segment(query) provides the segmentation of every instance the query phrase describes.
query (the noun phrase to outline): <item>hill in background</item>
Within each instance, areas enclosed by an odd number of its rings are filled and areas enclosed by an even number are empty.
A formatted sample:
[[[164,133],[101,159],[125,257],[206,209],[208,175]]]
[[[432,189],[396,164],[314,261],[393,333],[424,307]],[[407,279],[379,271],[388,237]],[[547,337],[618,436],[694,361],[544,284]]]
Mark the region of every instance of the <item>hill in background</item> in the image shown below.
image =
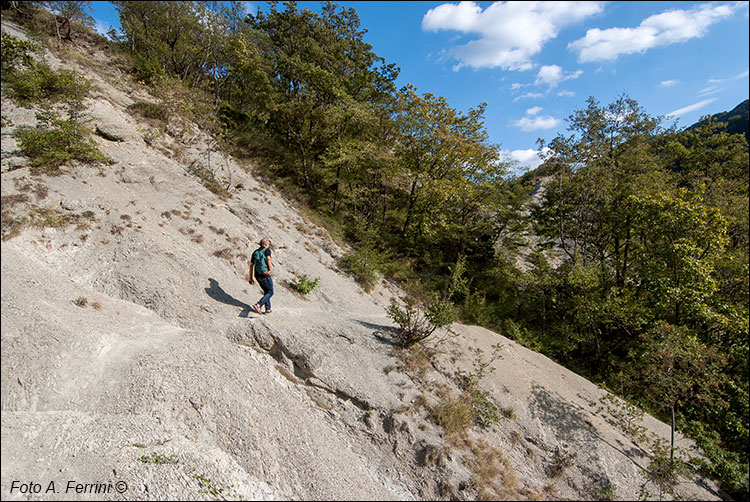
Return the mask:
[[[750,144],[750,100],[746,99],[730,111],[721,112],[711,115],[711,120],[715,123],[727,123],[726,132],[730,134],[744,134]],[[695,123],[687,128],[688,131],[693,130],[706,123],[705,119]]]

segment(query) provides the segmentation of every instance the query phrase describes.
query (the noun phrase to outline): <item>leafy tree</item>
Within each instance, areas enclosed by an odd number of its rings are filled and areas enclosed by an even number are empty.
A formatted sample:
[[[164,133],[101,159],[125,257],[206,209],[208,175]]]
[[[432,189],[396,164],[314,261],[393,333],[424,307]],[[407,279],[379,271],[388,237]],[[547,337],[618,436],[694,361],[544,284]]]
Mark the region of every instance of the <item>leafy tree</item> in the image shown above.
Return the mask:
[[[114,1],[113,3],[118,11],[122,29],[119,41],[134,57],[136,70],[144,80],[153,84],[164,74],[173,75],[184,81],[193,82],[202,77],[211,57],[213,34],[210,29],[214,16],[208,15],[206,2],[134,1]]]
[[[677,408],[695,400],[710,401],[709,396],[713,390],[719,387],[721,380],[720,365],[721,357],[714,347],[706,346],[688,329],[660,322],[644,336],[643,352],[641,356],[642,383],[653,403],[669,412],[671,420],[670,461],[674,458],[674,437],[676,425]]]
[[[61,44],[63,38],[68,41],[72,40],[73,23],[78,22],[92,29],[94,26],[94,19],[89,13],[91,10],[91,1],[84,1],[56,0],[54,1],[47,1],[35,2],[48,10],[54,14],[55,33],[58,43],[58,49]],[[64,36],[61,32],[61,29],[65,31]]]
[[[280,157],[279,152],[287,152],[280,160],[289,165],[299,165],[299,169],[290,172],[288,167],[282,174],[292,174],[314,203],[318,201],[325,178],[321,159],[326,152],[335,157],[335,151],[350,150],[349,138],[356,137],[370,120],[368,116],[390,91],[397,72],[392,65],[387,65],[371,51],[371,46],[363,41],[364,32],[359,28],[359,19],[354,9],[337,9],[334,4],[326,3],[320,16],[307,9],[298,10],[295,2],[286,2],[282,11],[273,1],[268,12],[247,17],[248,28],[242,38],[234,42],[238,64],[232,68],[235,82],[241,82],[246,73],[252,82],[261,81],[261,86],[256,92],[240,90],[240,95],[256,117],[260,118],[271,140],[265,147],[275,151],[275,157]],[[329,159],[328,166],[335,167],[340,178],[342,164]],[[264,75],[258,73],[253,63],[262,58]]]

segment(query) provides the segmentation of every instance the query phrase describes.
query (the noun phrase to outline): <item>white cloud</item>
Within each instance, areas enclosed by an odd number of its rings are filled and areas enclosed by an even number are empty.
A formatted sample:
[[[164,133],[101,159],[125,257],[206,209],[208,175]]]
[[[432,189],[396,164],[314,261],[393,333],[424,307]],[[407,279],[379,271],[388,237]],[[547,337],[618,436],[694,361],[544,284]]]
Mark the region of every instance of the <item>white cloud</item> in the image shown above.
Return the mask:
[[[532,99],[541,98],[545,96],[545,93],[529,92],[517,97],[513,100],[515,102],[521,99],[527,99],[531,98]]]
[[[526,116],[513,123],[513,125],[518,127],[527,132],[538,130],[550,129],[556,127],[560,122],[560,120],[550,116]]]
[[[665,115],[671,117],[678,117],[687,113],[694,111],[703,107],[715,101],[718,98],[713,98],[705,100],[699,102],[676,110]]]
[[[571,97],[575,96],[575,93],[571,91],[565,90],[558,92],[557,95],[559,97]]]
[[[611,28],[603,30],[597,28],[589,29],[584,37],[568,44],[568,48],[578,53],[578,62],[613,61],[623,54],[642,53],[652,48],[686,41],[690,39],[702,37],[706,32],[709,26],[731,15],[740,7],[738,2],[734,5],[726,4],[705,3],[689,10],[670,10],[648,17],[637,28]]]
[[[537,106],[526,110],[526,114],[529,115],[535,115],[540,112],[543,108],[538,106]]]
[[[726,81],[733,81],[741,79],[747,77],[750,73],[750,71],[746,70],[745,71],[738,74],[734,76],[724,79],[712,79],[714,78],[709,79],[707,83],[710,84],[717,84],[722,83]]]
[[[99,34],[105,36],[106,36],[108,31],[113,28],[108,22],[103,21],[95,19],[95,31]]]
[[[501,151],[501,156],[503,160],[511,162],[517,162],[522,169],[516,169],[515,171],[531,170],[537,168],[543,162],[539,155],[539,151],[534,149],[518,149],[520,150],[505,151]],[[545,146],[543,153],[547,153],[550,149]]]
[[[557,85],[557,84],[562,78],[562,68],[557,65],[543,65],[539,70],[537,74],[537,78],[535,82],[537,85],[542,84],[547,84],[551,86]]]
[[[703,96],[711,94],[714,94],[721,91],[723,89],[720,87],[715,85],[711,85],[700,90],[698,93],[699,96]]]
[[[581,70],[566,74],[564,74],[563,69],[557,65],[544,65],[539,69],[535,83],[537,85],[545,84],[552,88],[557,86],[560,82],[577,78],[584,72]]]
[[[484,10],[474,1],[464,1],[457,4],[446,3],[429,10],[422,19],[422,30],[427,31],[452,30],[467,34],[477,34],[479,38],[450,49],[449,54],[458,61],[453,70],[468,66],[475,68],[500,68],[508,70],[530,70],[533,66],[532,57],[539,53],[546,42],[556,37],[560,29],[602,11],[602,2],[494,2]]]
[[[671,87],[677,84],[679,82],[678,81],[673,79],[669,80],[661,81],[659,85],[662,87]]]

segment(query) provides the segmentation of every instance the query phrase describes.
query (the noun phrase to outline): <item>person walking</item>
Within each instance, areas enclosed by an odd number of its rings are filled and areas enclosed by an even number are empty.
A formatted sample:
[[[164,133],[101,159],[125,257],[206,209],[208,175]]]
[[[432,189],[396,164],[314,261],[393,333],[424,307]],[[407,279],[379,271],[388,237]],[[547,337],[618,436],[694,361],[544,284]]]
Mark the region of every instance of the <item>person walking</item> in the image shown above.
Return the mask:
[[[253,310],[260,314],[268,314],[272,313],[270,299],[274,293],[273,281],[271,276],[273,269],[270,246],[270,241],[265,237],[260,240],[260,247],[252,253],[250,262],[249,283],[254,285],[254,277],[263,291],[264,295],[256,304],[252,306]]]

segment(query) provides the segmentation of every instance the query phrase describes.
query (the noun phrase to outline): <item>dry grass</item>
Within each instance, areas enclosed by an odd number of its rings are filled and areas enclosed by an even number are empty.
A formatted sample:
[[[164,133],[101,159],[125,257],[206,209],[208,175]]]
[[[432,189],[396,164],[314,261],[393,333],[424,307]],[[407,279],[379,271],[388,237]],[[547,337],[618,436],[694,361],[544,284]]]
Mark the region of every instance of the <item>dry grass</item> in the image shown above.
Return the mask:
[[[223,259],[227,260],[231,260],[232,254],[232,253],[230,248],[223,248],[213,252],[213,256]]]
[[[462,437],[473,424],[474,418],[471,401],[463,397],[458,398],[448,398],[441,401],[433,410],[433,416],[437,424],[443,428],[447,438],[455,439],[457,437]]]
[[[518,481],[506,456],[499,450],[482,441],[476,442],[467,439],[465,444],[469,451],[473,452],[474,458],[466,463],[473,473],[472,482],[480,500],[519,500]]]

